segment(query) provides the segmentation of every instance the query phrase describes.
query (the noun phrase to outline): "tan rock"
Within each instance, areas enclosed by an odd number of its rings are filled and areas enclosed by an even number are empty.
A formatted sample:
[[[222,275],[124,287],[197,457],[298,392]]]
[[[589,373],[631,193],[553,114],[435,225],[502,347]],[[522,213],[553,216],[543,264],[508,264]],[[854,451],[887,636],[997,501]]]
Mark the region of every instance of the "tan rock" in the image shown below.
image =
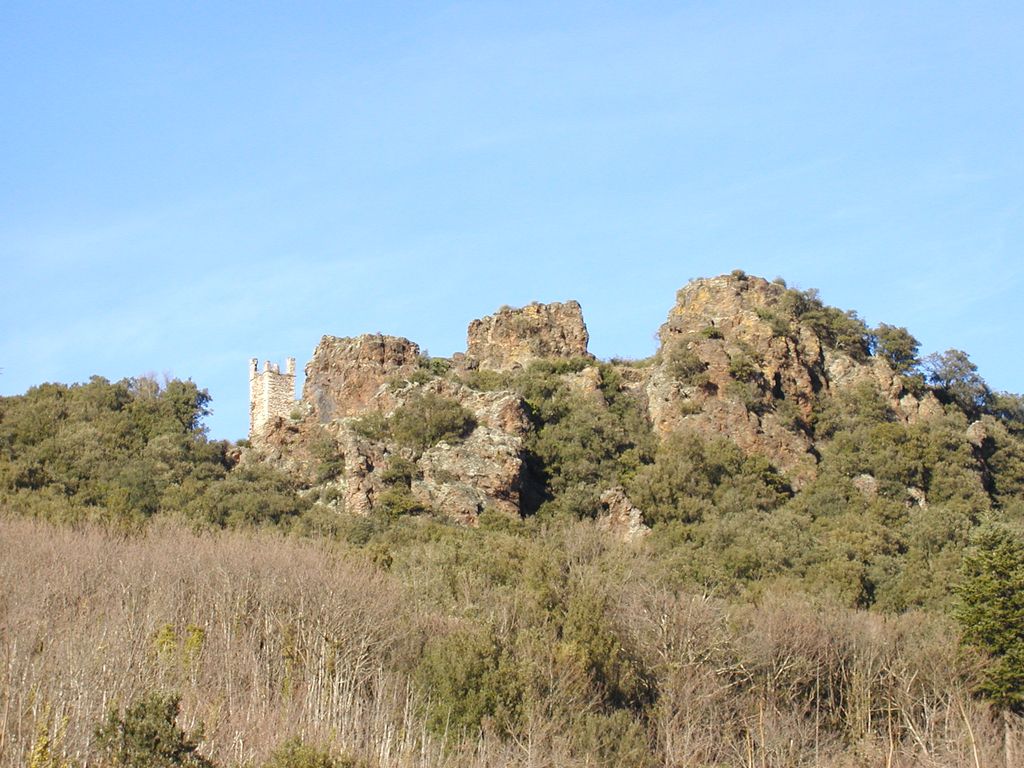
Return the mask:
[[[896,374],[884,359],[876,357],[867,363],[861,363],[852,359],[847,355],[830,350],[825,354],[828,389],[837,392],[866,383],[876,388],[896,415],[904,421],[909,423],[936,418],[944,413],[941,405],[931,392],[926,392],[920,397],[909,391],[902,376]]]
[[[566,374],[562,377],[565,382],[573,392],[587,399],[601,403],[605,402],[604,396],[601,390],[601,373],[597,366],[590,366],[577,372]]]
[[[417,393],[430,392],[455,401],[471,412],[479,425],[497,429],[523,438],[531,427],[526,405],[518,394],[509,390],[483,391],[474,390],[452,379],[437,378],[422,384],[410,382],[398,388],[387,387],[378,392],[374,399],[374,409],[386,413],[391,412]]]
[[[309,405],[316,419],[321,423],[361,413],[378,406],[374,399],[388,381],[395,377],[407,377],[419,368],[420,348],[408,339],[377,334],[346,338],[324,336],[314,352],[313,359],[306,365],[302,400]]]
[[[465,524],[475,524],[478,516],[487,506],[507,513],[519,514],[524,466],[522,456],[523,445],[521,439],[500,430],[482,426],[476,429],[464,442],[453,444],[443,442],[425,451],[417,463],[422,471],[422,479],[413,482],[412,492],[419,500]]]
[[[866,500],[871,501],[875,500],[878,495],[878,481],[874,476],[864,473],[853,478],[852,483],[854,486],[862,495]]]
[[[631,543],[642,538],[650,533],[650,528],[644,524],[642,511],[636,507],[621,486],[616,486],[601,494],[599,501],[604,511],[598,518],[596,522],[600,529],[608,531],[624,542]]]
[[[374,474],[377,469],[386,466],[387,456],[384,447],[358,435],[349,422],[337,422],[335,426],[338,444],[344,458],[344,470],[341,478],[337,484],[340,488],[345,509],[355,514],[368,515],[372,510],[375,498],[382,490],[378,475]]]
[[[907,506],[916,506],[923,509],[928,509],[928,502],[924,490],[916,487],[906,487],[908,499]]]
[[[692,282],[677,293],[677,302],[658,334],[662,344],[657,366],[651,371],[646,389],[649,415],[658,434],[666,435],[684,426],[706,437],[721,436],[731,439],[746,452],[764,455],[799,487],[815,477],[816,461],[809,438],[773,411],[781,401],[791,402],[797,416],[809,417],[818,392],[827,385],[822,346],[812,331],[793,325],[790,333],[781,336],[773,326],[790,322],[781,303],[787,289],[759,278],[731,275]],[[703,363],[705,370],[691,381],[678,381],[673,371],[673,352],[682,349]],[[750,375],[739,381],[734,374],[739,364],[745,365]]]
[[[990,437],[990,431],[986,423],[981,420],[970,423],[966,431],[966,436],[969,442],[976,448],[981,448],[986,439]]]
[[[587,348],[589,337],[578,301],[569,301],[564,303],[534,303],[518,309],[504,307],[494,314],[471,322],[468,329],[466,358],[483,369],[503,370],[524,366],[533,359],[555,357],[565,358],[590,357]]]

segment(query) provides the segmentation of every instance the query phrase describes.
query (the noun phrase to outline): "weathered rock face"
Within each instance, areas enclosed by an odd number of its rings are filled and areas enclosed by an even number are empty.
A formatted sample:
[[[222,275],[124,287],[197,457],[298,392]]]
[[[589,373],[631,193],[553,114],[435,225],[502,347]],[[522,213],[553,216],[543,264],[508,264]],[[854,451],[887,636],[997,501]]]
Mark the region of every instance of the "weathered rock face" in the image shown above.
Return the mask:
[[[382,446],[360,436],[346,422],[338,422],[335,428],[339,450],[344,459],[344,470],[336,485],[340,488],[342,501],[346,510],[355,514],[368,515],[372,510],[375,498],[382,490],[382,484],[375,470],[386,465],[387,456]]]
[[[530,410],[516,391],[478,391],[467,386],[466,369],[513,370],[539,358],[588,358],[588,334],[578,302],[503,309],[469,325],[467,352],[437,366],[423,366],[418,345],[404,338],[379,335],[322,339],[307,367],[302,400],[284,416],[277,414],[251,443],[258,459],[280,465],[312,490],[327,490],[350,511],[367,515],[384,492],[395,496],[395,475],[380,471],[398,456],[415,467],[408,492],[419,502],[472,526],[485,507],[516,514],[537,492],[526,469],[525,446],[532,428]],[[736,274],[693,281],[677,293],[677,301],[659,332],[661,346],[654,360],[614,366],[617,381],[644,405],[655,433],[662,438],[684,428],[708,438],[727,437],[748,453],[764,456],[799,489],[817,475],[817,456],[809,424],[823,397],[866,385],[878,391],[896,416],[909,422],[943,414],[943,408],[931,393],[910,387],[887,363],[856,346],[862,326],[845,324],[841,311],[824,308],[814,297],[759,278]],[[464,440],[440,443],[423,450],[398,443],[386,426],[355,422],[371,413],[387,419],[428,393],[454,401],[473,414],[476,427]],[[627,538],[643,535],[642,515],[619,488],[605,492],[603,525]],[[606,407],[602,369],[594,365],[559,374],[558,384],[591,405]],[[872,477],[856,478],[855,487],[870,497]],[[834,348],[840,338],[857,357]],[[982,427],[975,427],[970,439],[983,441]]]
[[[472,322],[468,327],[466,359],[482,368],[497,370],[504,370],[522,366],[535,359],[549,357],[590,357],[587,348],[589,338],[580,306],[575,300],[569,302],[544,304],[534,303],[520,309],[502,308],[497,313]]]
[[[773,397],[793,401],[804,414],[809,414],[816,395],[825,385],[824,353],[820,341],[813,332],[801,327],[794,336],[780,335],[773,327],[773,318],[786,320],[781,303],[787,291],[783,286],[755,277],[731,275],[693,281],[677,293],[677,302],[659,332],[662,349],[671,353],[676,345],[697,343],[696,353],[707,364],[710,382],[721,388],[736,376],[729,371],[745,360],[757,368],[759,377]]]
[[[827,377],[830,389],[834,391],[839,391],[866,383],[876,388],[882,395],[894,413],[908,423],[941,416],[944,411],[934,394],[926,392],[920,398],[907,390],[903,378],[895,373],[885,360],[876,357],[868,364],[861,364],[844,355],[828,350],[825,355]]]
[[[408,376],[418,369],[420,353],[419,346],[405,338],[381,335],[364,335],[352,338],[323,337],[306,368],[302,399],[311,409],[316,419],[321,423],[362,413],[375,407],[374,397],[391,378],[398,376]]]
[[[293,418],[277,418],[254,443],[250,460],[264,461],[284,469],[305,487],[318,490],[321,496],[341,500],[345,509],[356,514],[370,514],[382,495],[393,489],[383,471],[395,455],[414,462],[417,472],[410,492],[417,500],[470,526],[485,507],[518,514],[524,466],[524,439],[531,426],[524,401],[512,391],[475,391],[452,377],[439,376],[422,369],[418,346],[404,338],[366,335],[354,338],[323,337],[306,369],[306,382]],[[373,412],[386,417],[427,392],[455,401],[473,414],[477,427],[464,441],[435,445],[418,456],[383,433],[373,438],[356,421]],[[340,469],[324,478],[325,455]]]
[[[784,286],[740,273],[724,276],[693,281],[677,293],[677,300],[659,334],[661,342],[657,365],[651,370],[646,387],[649,414],[656,430],[663,435],[683,427],[707,436],[723,436],[735,441],[745,452],[764,455],[799,487],[816,476],[816,461],[811,438],[798,424],[810,416],[814,405],[823,395],[868,383],[881,393],[895,414],[907,422],[942,414],[942,407],[930,392],[919,398],[906,389],[904,382],[882,358],[858,360],[845,353],[825,348],[816,333],[799,319],[792,308],[793,295]]]
[[[772,327],[787,289],[759,278],[725,276],[694,281],[678,292],[677,300],[660,332],[659,364],[652,370],[647,386],[649,414],[656,431],[663,435],[684,427],[708,437],[721,436],[733,440],[746,452],[764,455],[800,486],[814,477],[816,461],[809,436],[791,426],[794,419],[809,416],[818,392],[827,386],[823,349],[816,335],[801,327],[795,334],[781,335]]]
[[[305,484],[311,483],[315,476],[315,461],[311,448],[320,430],[307,422],[278,417],[267,423],[259,433],[250,439],[251,450],[243,451],[240,458],[242,464],[260,462],[275,466]]]
[[[524,469],[522,439],[497,429],[480,426],[464,442],[456,444],[440,443],[426,451],[417,462],[422,472],[422,479],[412,482],[412,494],[426,504],[445,513],[466,524],[474,525],[479,515],[487,506],[509,514],[519,515],[520,509],[520,496]]]
[[[438,378],[423,384],[409,384],[404,387],[380,392],[376,397],[377,410],[390,411],[399,406],[416,393],[433,393],[455,401],[472,413],[478,424],[524,438],[531,427],[526,405],[518,394],[509,390],[483,391],[474,390],[456,381]]]
[[[642,538],[650,533],[650,528],[644,524],[642,512],[632,502],[622,487],[617,486],[602,493],[599,500],[604,512],[597,520],[598,527],[611,533],[624,542],[631,543]]]

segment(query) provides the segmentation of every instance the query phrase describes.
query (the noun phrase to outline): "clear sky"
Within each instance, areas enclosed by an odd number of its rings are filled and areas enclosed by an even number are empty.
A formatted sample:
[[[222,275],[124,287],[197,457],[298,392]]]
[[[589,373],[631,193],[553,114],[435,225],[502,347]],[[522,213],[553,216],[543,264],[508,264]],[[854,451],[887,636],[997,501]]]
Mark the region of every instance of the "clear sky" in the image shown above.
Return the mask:
[[[296,356],[302,369],[322,334],[392,333],[409,337],[436,356],[464,350],[467,323],[502,306],[576,298],[583,306],[595,355],[643,357],[655,351],[654,335],[686,280],[737,269],[818,289],[828,303],[857,311],[870,323],[906,325],[928,351],[964,348],[994,389],[1024,392],[1024,5],[1019,2],[517,2],[57,3],[5,0],[0,9],[0,394],[17,394],[38,383],[167,374],[193,380],[213,395],[212,437],[237,439],[247,432],[247,360]]]

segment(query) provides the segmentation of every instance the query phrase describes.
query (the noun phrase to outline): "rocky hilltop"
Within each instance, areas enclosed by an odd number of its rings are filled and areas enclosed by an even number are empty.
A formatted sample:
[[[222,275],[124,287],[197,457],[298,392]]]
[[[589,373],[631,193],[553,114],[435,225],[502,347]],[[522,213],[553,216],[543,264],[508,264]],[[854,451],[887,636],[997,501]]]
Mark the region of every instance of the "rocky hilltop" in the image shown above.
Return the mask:
[[[245,461],[265,461],[287,469],[323,501],[358,513],[435,511],[473,526],[485,509],[515,516],[537,507],[560,470],[543,462],[537,435],[564,416],[546,413],[533,391],[564,392],[568,402],[585,402],[602,430],[613,430],[625,402],[645,423],[654,447],[681,433],[732,441],[745,455],[762,457],[791,488],[800,489],[816,477],[820,451],[813,421],[822,403],[839,392],[867,388],[906,424],[944,413],[933,392],[897,373],[883,357],[875,354],[857,315],[822,305],[814,292],[794,291],[783,284],[739,273],[693,281],[679,291],[659,334],[660,346],[654,357],[646,361],[602,363],[588,353],[588,334],[580,306],[576,301],[504,309],[469,324],[466,352],[450,359],[426,358],[414,342],[393,336],[323,337],[306,368],[306,382],[297,408],[272,420],[253,438]],[[621,520],[623,536],[637,536],[641,512],[618,486],[592,487],[580,480],[573,492],[593,501],[594,513]],[[643,452],[642,440],[632,439],[638,456]]]
[[[381,335],[364,335],[354,338],[323,337],[306,367],[302,401],[308,405],[317,421],[324,423],[337,419],[360,414],[368,409],[378,407],[377,396],[384,384],[393,377],[409,376],[417,370],[420,353],[419,346],[405,338]]]
[[[665,324],[660,328],[658,361],[646,385],[648,409],[653,426],[661,436],[684,427],[705,435],[718,434],[730,438],[747,452],[764,455],[799,487],[814,477],[817,460],[813,441],[805,427],[817,403],[832,391],[865,383],[876,388],[905,422],[942,411],[932,394],[916,397],[882,358],[870,356],[852,316],[823,306],[807,295],[761,278],[737,274],[698,280],[681,289]]]
[[[479,367],[500,371],[524,366],[534,359],[554,357],[559,358],[590,357],[588,350],[589,337],[579,303],[575,301],[547,304],[533,303],[520,309],[504,307],[494,314],[470,323],[467,334],[467,361]]]

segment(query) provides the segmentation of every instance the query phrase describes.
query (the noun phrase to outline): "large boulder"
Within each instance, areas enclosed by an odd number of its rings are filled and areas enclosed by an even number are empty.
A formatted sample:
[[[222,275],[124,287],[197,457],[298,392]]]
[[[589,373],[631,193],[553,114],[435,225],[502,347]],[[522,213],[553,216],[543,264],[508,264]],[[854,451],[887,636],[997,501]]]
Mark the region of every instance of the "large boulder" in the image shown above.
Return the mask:
[[[877,389],[897,417],[909,423],[940,417],[945,411],[931,390],[916,394],[908,389],[903,377],[895,373],[888,363],[880,357],[871,358],[870,364],[857,363],[848,356],[830,351],[825,356],[829,388],[835,393],[867,384]]]
[[[417,370],[420,364],[420,350],[417,344],[405,338],[376,334],[344,338],[324,336],[318,345],[310,362],[306,365],[302,399],[312,411],[316,419],[322,423],[376,409],[377,403],[375,399],[381,389],[392,379],[408,377]]]
[[[423,478],[412,482],[412,492],[420,501],[466,524],[474,525],[480,513],[486,508],[491,508],[513,515],[519,515],[524,468],[522,439],[501,430],[480,426],[462,443],[442,442],[424,452],[417,462]]]
[[[598,528],[609,532],[622,541],[628,543],[632,543],[641,539],[650,533],[650,528],[644,524],[642,511],[635,506],[625,491],[621,486],[615,486],[602,493],[599,500],[602,510],[596,521]]]
[[[504,307],[494,314],[472,322],[468,327],[466,360],[485,369],[505,370],[523,366],[534,359],[556,357],[565,358],[590,357],[587,348],[589,337],[580,306],[575,300],[563,303],[533,304],[518,309]]]

